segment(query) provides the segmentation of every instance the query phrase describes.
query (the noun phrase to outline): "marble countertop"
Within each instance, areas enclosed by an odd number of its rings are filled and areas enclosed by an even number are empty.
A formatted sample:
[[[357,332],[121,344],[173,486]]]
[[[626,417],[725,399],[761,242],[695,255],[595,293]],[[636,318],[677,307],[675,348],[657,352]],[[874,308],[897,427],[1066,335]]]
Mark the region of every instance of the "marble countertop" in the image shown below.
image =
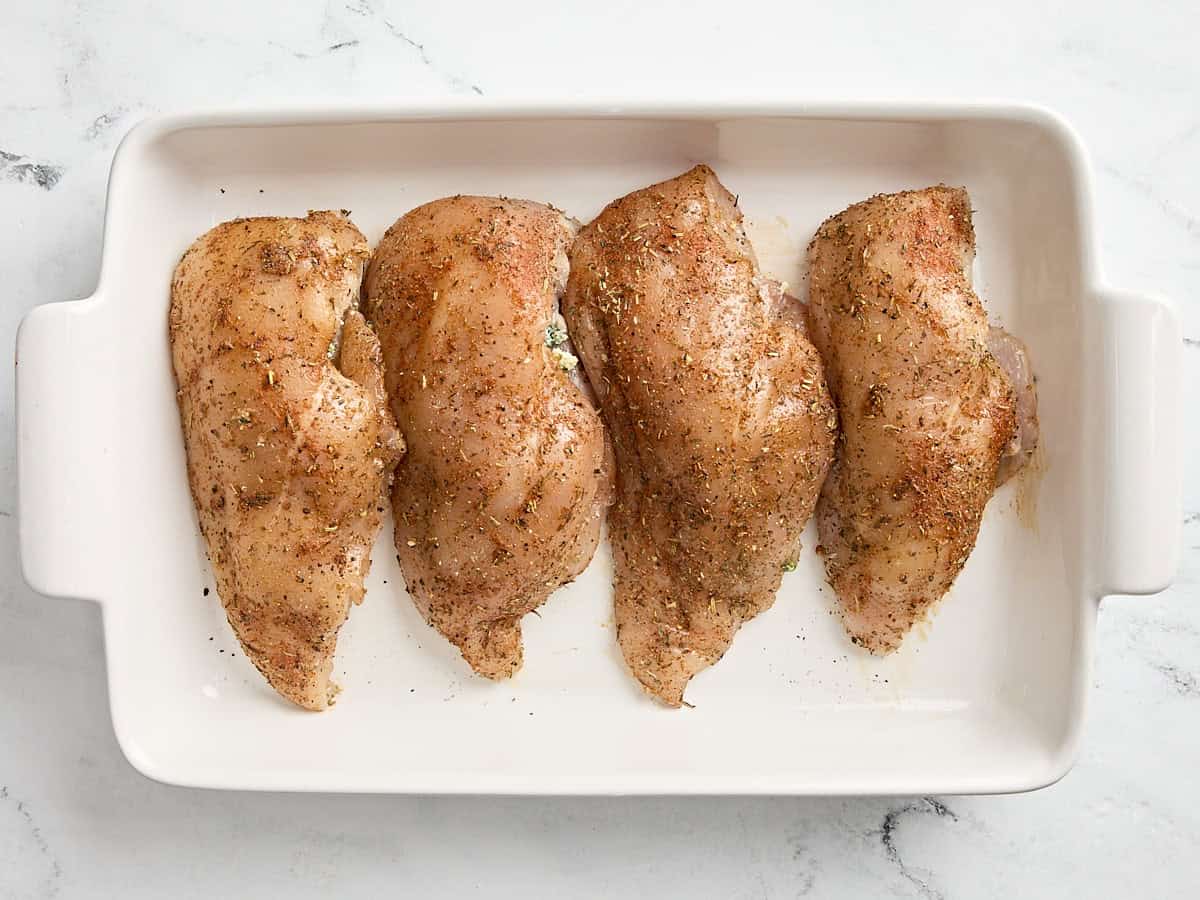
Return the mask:
[[[1091,709],[1080,763],[1061,783],[1035,794],[993,798],[543,800],[238,794],[171,789],[143,779],[122,758],[109,723],[100,612],[93,604],[40,598],[21,581],[17,556],[12,371],[4,368],[0,393],[0,672],[5,698],[0,719],[0,897],[372,895],[402,891],[415,896],[667,895],[857,897],[1186,896],[1200,883],[1200,480],[1186,473],[1182,565],[1174,588],[1156,597],[1107,599],[1100,612]],[[897,14],[888,2],[822,5],[613,2],[573,9],[571,4],[407,2],[98,4],[6,2],[0,35],[0,338],[11,347],[21,315],[38,303],[90,295],[98,277],[105,182],[114,147],[131,124],[146,115],[199,105],[434,98],[465,94],[504,98],[1028,99],[1054,107],[1078,128],[1093,156],[1101,257],[1110,283],[1175,298],[1185,326],[1184,398],[1196,410],[1200,379],[1200,55],[1195,52],[1200,6],[1147,2],[1136,13],[1117,2],[1009,2],[1002,12],[944,2]],[[1185,459],[1200,449],[1197,417],[1185,419]]]

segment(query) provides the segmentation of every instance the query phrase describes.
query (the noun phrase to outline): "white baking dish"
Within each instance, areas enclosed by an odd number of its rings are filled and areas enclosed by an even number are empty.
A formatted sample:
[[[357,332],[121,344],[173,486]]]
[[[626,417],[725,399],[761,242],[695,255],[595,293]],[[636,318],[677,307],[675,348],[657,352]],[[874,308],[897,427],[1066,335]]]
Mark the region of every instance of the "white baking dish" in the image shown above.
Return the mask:
[[[160,118],[129,134],[112,167],[101,283],[91,299],[38,307],[25,319],[17,342],[21,553],[27,580],[43,594],[91,598],[103,604],[113,720],[121,746],[136,768],[161,781],[210,787],[347,791],[549,793],[883,793],[1012,791],[1046,785],[1068,770],[1080,738],[1098,597],[1161,590],[1174,573],[1177,543],[1179,327],[1168,305],[1103,286],[1095,259],[1085,158],[1070,129],[1045,112],[1025,107],[849,106],[788,108],[484,108],[229,113]],[[431,198],[460,192],[507,194],[552,202],[584,221],[623,192],[707,161],[741,200],[764,268],[800,287],[802,248],[821,219],[870,194],[940,182],[967,185],[978,213],[976,282],[994,317],[1029,342],[1039,381],[1044,446],[1035,471],[1001,490],[989,506],[975,552],[933,622],[887,660],[870,657],[848,644],[807,534],[799,569],[786,577],[774,608],[744,628],[724,661],[693,681],[690,710],[669,711],[644,698],[622,669],[610,622],[609,561],[604,547],[586,574],[527,620],[525,669],[510,683],[494,684],[473,677],[449,645],[424,625],[403,592],[387,532],[379,540],[365,605],[353,611],[339,647],[340,703],[328,714],[306,714],[276,699],[238,650],[215,596],[187,487],[166,335],[169,275],[187,244],[211,225],[231,217],[345,207],[373,241],[396,216]]]

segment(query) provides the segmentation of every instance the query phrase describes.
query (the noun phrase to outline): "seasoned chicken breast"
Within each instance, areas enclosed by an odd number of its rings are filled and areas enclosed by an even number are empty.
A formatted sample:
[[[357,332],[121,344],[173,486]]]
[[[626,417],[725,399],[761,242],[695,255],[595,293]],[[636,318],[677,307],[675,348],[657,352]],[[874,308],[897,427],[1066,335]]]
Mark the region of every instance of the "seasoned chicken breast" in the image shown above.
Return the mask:
[[[338,632],[352,604],[362,601],[372,545],[380,527],[384,490],[403,447],[383,395],[380,350],[374,335],[354,306],[368,253],[365,238],[343,213],[314,211],[305,218],[251,218],[220,224],[195,241],[179,263],[173,278],[169,328],[191,489],[223,608],[248,657],[282,696],[307,709],[321,710],[332,703],[337,689],[330,678]]]
[[[816,511],[827,574],[840,600],[844,623],[853,641],[874,653],[896,650],[914,623],[947,592],[974,546],[983,511],[996,486],[1002,458],[1025,459],[1036,440],[1036,408],[1023,347],[989,330],[985,309],[968,281],[975,245],[970,202],[964,189],[941,186],[870,198],[825,221],[809,246],[809,310],[813,338],[822,354],[841,418],[843,437]],[[1023,436],[1018,426],[1018,399],[1012,382],[990,347],[1002,346],[1015,375],[1024,365],[1025,418],[1032,416],[1033,430]]]
[[[556,209],[532,202],[484,197],[457,196],[429,203],[406,214],[388,230],[371,260],[366,281],[366,310],[382,341],[390,406],[408,439],[409,452],[397,470],[392,496],[397,551],[409,592],[425,619],[456,645],[475,672],[495,680],[511,676],[522,664],[521,618],[585,568],[592,557],[611,490],[606,440],[599,415],[568,373],[574,362],[555,318],[576,226]]]
[[[680,706],[689,679],[724,655],[740,624],[771,606],[785,570],[795,566],[800,537],[832,458],[836,419],[818,355],[806,336],[800,305],[759,270],[734,199],[705,165],[619,199],[582,230],[574,246],[563,313],[599,401],[617,453],[617,499],[609,518],[615,565],[615,614],[619,644],[632,674],[648,692],[669,705]]]

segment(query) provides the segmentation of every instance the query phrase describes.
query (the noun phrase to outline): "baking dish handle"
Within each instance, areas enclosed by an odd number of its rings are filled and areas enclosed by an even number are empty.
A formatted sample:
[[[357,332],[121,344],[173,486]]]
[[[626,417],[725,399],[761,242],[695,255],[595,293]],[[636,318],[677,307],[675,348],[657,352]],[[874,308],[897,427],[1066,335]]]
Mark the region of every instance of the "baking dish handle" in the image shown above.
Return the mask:
[[[44,305],[32,309],[21,322],[16,342],[16,437],[20,548],[25,581],[42,594],[100,600],[104,594],[102,548],[106,534],[100,519],[114,488],[104,475],[108,428],[105,420],[111,405],[102,401],[101,386],[109,366],[110,343],[99,324],[97,297],[85,300]]]
[[[1175,577],[1179,555],[1182,467],[1180,437],[1181,328],[1173,307],[1165,301],[1116,290],[1102,290],[1098,296],[1102,313],[1102,359],[1106,404],[1099,438],[1108,455],[1100,471],[1107,480],[1101,487],[1103,500],[1100,552],[1102,594],[1151,594],[1165,589]]]

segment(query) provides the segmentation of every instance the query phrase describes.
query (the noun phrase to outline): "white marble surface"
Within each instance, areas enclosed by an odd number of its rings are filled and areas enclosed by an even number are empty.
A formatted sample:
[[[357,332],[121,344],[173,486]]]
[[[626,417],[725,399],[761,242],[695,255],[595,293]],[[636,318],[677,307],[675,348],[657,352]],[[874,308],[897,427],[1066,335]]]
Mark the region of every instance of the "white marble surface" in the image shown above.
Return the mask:
[[[11,370],[4,369],[0,391],[0,897],[374,896],[402,892],[416,896],[654,895],[850,897],[1195,896],[1200,864],[1200,477],[1186,473],[1183,563],[1175,587],[1156,598],[1109,598],[1100,613],[1093,700],[1082,759],[1065,781],[1036,794],[1015,797],[840,800],[518,800],[258,795],[187,791],[149,783],[124,763],[109,727],[99,610],[92,605],[37,597],[22,583],[17,564]],[[97,280],[106,173],[118,139],[140,116],[197,105],[437,97],[473,92],[494,98],[574,97],[1011,98],[1048,103],[1075,123],[1094,156],[1102,260],[1112,283],[1176,298],[1186,329],[1184,400],[1194,412],[1200,390],[1200,58],[1195,45],[1200,8],[1186,3],[1012,2],[975,11],[948,2],[898,14],[890,3],[819,4],[609,2],[572,11],[571,4],[382,2],[164,4],[3,1],[0,23],[0,338],[10,347],[21,315],[34,304],[88,295]],[[1192,415],[1186,418],[1186,452],[1194,458],[1200,433]]]

